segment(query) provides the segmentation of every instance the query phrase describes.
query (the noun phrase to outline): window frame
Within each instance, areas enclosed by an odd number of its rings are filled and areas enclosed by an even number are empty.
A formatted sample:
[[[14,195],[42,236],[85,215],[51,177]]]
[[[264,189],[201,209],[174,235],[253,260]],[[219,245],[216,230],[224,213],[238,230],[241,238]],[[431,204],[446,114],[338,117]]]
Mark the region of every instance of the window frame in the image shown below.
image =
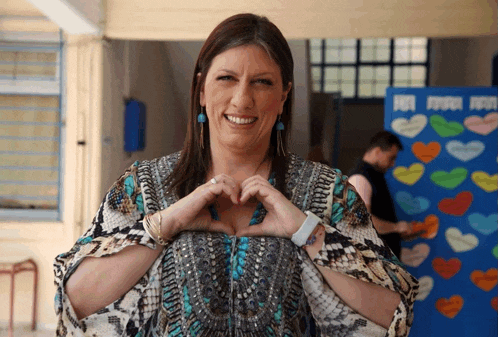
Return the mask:
[[[360,67],[365,66],[371,66],[375,67],[380,66],[388,66],[390,74],[389,82],[388,86],[392,87],[394,82],[394,71],[396,67],[403,66],[424,66],[426,70],[425,87],[429,87],[431,40],[427,38],[426,52],[427,54],[425,62],[394,62],[395,44],[395,38],[389,38],[389,49],[390,56],[389,61],[369,61],[371,62],[361,61],[361,41],[365,39],[357,38],[356,41],[356,61],[351,63],[333,62],[326,63],[327,39],[321,39],[321,62],[317,63],[311,62],[311,55],[310,58],[310,72],[313,67],[320,67],[320,91],[314,91],[314,81],[312,73],[311,76],[311,88],[312,92],[318,92],[325,93],[324,89],[325,85],[325,72],[327,67],[336,67],[340,68],[345,67],[355,67],[355,79],[354,83],[355,91],[355,97],[343,97],[344,104],[384,104],[384,97],[380,98],[371,97],[367,98],[363,98],[359,97],[359,79]],[[308,44],[309,56],[311,53],[311,49],[309,39]]]
[[[18,209],[4,208],[0,207],[0,222],[17,221],[40,222],[55,222],[62,221],[63,214],[63,196],[64,188],[63,184],[64,168],[64,157],[65,125],[65,101],[64,64],[65,50],[63,36],[63,32],[59,31],[56,35],[54,33],[49,40],[46,34],[41,34],[38,39],[36,34],[29,34],[30,39],[23,41],[15,39],[0,42],[0,49],[7,49],[19,51],[28,50],[36,50],[55,51],[57,55],[56,62],[56,69],[54,81],[46,80],[32,80],[26,79],[18,80],[14,79],[0,78],[0,95],[45,96],[58,96],[59,104],[58,111],[59,115],[58,122],[59,132],[58,141],[59,145],[58,152],[58,173],[57,209]]]

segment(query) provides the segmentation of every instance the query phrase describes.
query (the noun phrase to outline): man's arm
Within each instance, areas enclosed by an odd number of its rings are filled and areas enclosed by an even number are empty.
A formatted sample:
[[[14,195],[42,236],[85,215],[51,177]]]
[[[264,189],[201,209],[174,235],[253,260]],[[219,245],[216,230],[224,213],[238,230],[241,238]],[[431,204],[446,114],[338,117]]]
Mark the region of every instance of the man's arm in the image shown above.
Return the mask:
[[[410,225],[405,221],[401,221],[397,223],[392,222],[379,218],[372,214],[372,221],[374,226],[379,234],[398,233],[410,233]],[[353,174],[348,180],[355,188],[358,193],[361,197],[364,202],[369,213],[371,214],[371,209],[372,187],[369,181],[362,175],[358,174]]]

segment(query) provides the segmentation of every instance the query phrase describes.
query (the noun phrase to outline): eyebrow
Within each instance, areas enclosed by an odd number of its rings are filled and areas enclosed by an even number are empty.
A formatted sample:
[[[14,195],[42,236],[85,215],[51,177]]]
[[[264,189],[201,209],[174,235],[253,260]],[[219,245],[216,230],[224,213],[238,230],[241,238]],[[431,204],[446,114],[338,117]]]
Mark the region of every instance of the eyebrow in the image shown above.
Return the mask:
[[[260,72],[262,73],[258,73],[253,76],[255,77],[267,75],[272,75],[275,73],[271,72]],[[231,74],[238,75],[237,73],[231,70],[227,69],[220,69],[217,71],[223,71]]]

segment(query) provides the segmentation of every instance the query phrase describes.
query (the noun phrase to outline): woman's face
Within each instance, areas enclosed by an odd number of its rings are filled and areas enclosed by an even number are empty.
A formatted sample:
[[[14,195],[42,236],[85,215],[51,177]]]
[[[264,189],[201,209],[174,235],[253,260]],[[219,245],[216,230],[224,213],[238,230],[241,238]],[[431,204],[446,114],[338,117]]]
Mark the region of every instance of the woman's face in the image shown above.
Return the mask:
[[[284,88],[279,67],[260,46],[248,45],[230,49],[216,56],[213,60],[200,93],[201,106],[205,106],[209,124],[210,140],[212,148],[219,146],[241,152],[267,151],[269,145],[271,132],[277,118],[283,112],[283,106],[291,87],[291,82]]]

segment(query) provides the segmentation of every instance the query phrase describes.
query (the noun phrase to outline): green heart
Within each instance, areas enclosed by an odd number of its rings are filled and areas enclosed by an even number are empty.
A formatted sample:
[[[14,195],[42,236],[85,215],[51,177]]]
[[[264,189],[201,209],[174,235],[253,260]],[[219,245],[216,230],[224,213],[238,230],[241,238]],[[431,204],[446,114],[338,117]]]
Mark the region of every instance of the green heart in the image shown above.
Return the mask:
[[[449,137],[458,135],[464,131],[463,125],[457,122],[447,122],[443,116],[437,115],[432,115],[430,118],[430,124],[437,133],[442,137]]]
[[[498,245],[497,245],[493,248],[492,252],[494,256],[494,257],[498,259]]]
[[[430,179],[437,185],[449,189],[453,189],[462,183],[466,179],[468,171],[464,168],[456,168],[448,173],[444,171],[436,171],[431,174]]]

